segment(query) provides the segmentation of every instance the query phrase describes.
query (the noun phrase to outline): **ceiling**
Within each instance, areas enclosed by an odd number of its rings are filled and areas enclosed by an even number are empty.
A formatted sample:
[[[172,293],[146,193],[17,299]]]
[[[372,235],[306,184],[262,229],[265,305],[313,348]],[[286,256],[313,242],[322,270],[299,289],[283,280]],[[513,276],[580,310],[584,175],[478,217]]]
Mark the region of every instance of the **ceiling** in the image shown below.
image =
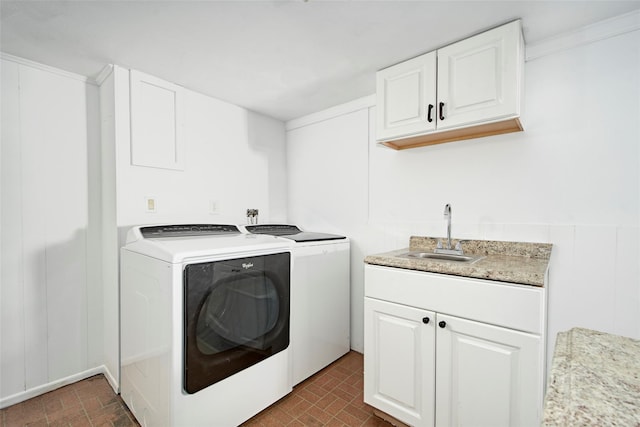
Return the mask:
[[[536,42],[596,22],[640,8],[640,0],[626,1],[565,0],[561,1],[418,1],[330,1],[326,0],[290,1],[88,0],[64,1],[0,0],[0,51],[93,78],[109,63],[149,73],[191,89],[285,121],[374,93],[376,70],[393,64],[516,18],[522,18],[526,43]]]

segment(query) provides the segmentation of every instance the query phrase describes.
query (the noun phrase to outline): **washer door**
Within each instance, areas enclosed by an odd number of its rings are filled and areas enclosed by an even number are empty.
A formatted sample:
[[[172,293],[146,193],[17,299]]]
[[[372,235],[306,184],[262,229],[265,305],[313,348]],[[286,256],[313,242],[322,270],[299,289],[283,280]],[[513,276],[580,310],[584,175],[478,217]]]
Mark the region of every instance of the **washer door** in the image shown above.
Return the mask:
[[[185,341],[184,374],[184,390],[191,394],[257,363],[285,349],[289,344],[290,253],[282,253],[262,256],[186,265],[184,275],[184,333]]]

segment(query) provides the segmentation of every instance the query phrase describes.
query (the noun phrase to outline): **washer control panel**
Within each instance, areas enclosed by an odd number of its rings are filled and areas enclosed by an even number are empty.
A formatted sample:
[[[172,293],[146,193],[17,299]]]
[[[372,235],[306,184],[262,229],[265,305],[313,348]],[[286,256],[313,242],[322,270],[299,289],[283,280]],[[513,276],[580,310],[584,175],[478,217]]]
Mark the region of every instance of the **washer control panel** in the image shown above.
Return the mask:
[[[226,234],[239,234],[240,232],[236,225],[216,224],[180,224],[178,225],[144,226],[139,229],[144,238],[182,237],[195,236],[202,236]]]

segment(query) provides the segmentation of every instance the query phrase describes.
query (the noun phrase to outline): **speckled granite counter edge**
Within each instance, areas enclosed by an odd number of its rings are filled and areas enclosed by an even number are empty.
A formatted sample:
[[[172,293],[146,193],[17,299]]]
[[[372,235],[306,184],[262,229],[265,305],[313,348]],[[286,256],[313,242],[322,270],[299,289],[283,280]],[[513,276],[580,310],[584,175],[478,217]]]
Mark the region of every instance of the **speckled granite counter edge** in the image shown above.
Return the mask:
[[[475,254],[490,255],[518,256],[525,257],[549,260],[553,244],[543,243],[515,242],[483,240],[462,240],[462,247],[465,253]],[[438,241],[447,241],[443,238],[439,238],[419,236],[410,236],[410,250],[422,250],[433,251],[436,247]],[[452,240],[452,246],[456,244],[459,240]]]
[[[410,240],[410,247],[381,254],[369,255],[363,261],[368,264],[465,277],[544,287],[552,245],[545,243],[530,243],[472,240],[462,242],[465,254],[482,255],[484,259],[471,263],[463,263],[452,261],[445,261],[430,259],[410,259],[401,255],[409,251],[426,251],[433,252],[439,238],[412,236]],[[454,240],[453,245],[458,241]]]
[[[568,331],[558,333],[545,400],[542,426],[575,426],[579,425],[608,426],[618,425],[633,426],[640,426],[640,345],[640,340],[605,333],[581,328],[575,328]]]

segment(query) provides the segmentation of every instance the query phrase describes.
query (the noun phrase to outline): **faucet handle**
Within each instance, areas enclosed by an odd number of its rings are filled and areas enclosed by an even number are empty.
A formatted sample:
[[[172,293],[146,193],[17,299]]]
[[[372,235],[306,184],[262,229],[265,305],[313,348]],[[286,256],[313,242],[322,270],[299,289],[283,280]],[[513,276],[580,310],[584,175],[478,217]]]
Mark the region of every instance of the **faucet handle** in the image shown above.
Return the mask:
[[[456,243],[455,250],[462,252],[463,251],[462,244],[464,242],[468,242],[468,240],[460,240]]]

